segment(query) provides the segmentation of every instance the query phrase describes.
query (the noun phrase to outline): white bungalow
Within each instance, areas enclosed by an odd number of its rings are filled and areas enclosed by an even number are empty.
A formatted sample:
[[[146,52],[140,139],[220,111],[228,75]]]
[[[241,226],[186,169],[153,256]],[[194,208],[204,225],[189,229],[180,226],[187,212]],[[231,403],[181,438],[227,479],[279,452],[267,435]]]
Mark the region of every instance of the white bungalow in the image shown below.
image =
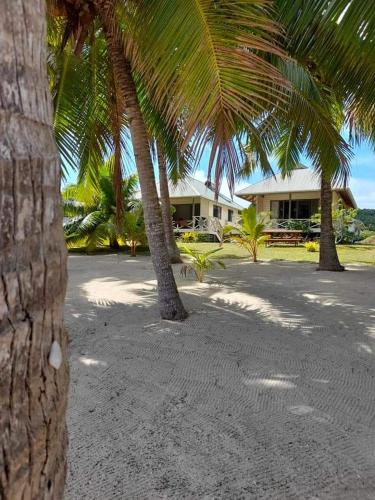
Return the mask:
[[[173,220],[174,227],[176,232],[184,232],[191,231],[202,232],[214,235],[217,234],[218,227],[226,225],[228,223],[237,223],[240,217],[242,207],[223,194],[219,194],[218,199],[215,199],[215,193],[214,189],[207,186],[202,182],[188,175],[184,180],[180,181],[175,185],[169,183],[170,198],[171,204],[174,207]]]
[[[302,166],[292,172],[291,176],[283,179],[280,173],[253,184],[237,192],[236,196],[255,204],[258,212],[269,212],[271,215],[270,225],[279,228],[289,228],[290,224],[297,221],[308,224],[313,231],[320,232],[319,224],[312,224],[310,218],[319,211],[320,203],[320,180],[318,175],[312,170]],[[353,208],[357,207],[354,197],[350,189],[342,185],[337,184],[333,186],[333,204],[337,205],[340,199],[344,207]]]

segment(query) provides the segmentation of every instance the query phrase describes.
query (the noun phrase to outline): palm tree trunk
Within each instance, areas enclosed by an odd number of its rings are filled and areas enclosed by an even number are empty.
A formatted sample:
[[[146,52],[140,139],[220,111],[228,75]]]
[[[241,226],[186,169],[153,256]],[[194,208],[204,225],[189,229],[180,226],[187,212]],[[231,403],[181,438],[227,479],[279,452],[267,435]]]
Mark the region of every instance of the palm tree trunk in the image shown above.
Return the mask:
[[[136,257],[136,242],[132,241],[134,242],[131,242],[131,255],[132,257]]]
[[[0,35],[2,74],[0,82],[0,218],[0,430],[1,442],[0,465],[0,496],[3,500],[24,499],[60,499],[63,495],[66,467],[67,434],[65,420],[69,374],[66,355],[67,335],[63,325],[63,306],[66,284],[66,250],[63,239],[60,194],[60,166],[52,129],[52,110],[47,82],[45,36],[45,1],[4,0],[1,4]],[[61,348],[62,362],[54,368],[49,362],[52,343],[55,355]]]
[[[136,165],[140,183],[146,230],[147,237],[158,285],[158,290],[160,314],[163,319],[176,320],[186,319],[187,315],[179,295],[175,281],[167,250],[161,213],[155,181],[154,171],[145,123],[141,111],[129,61],[126,58],[124,52],[113,35],[111,20],[113,16],[113,0],[96,0],[95,4],[101,19],[107,42],[108,50],[121,93],[124,99],[124,106],[128,119]]]
[[[171,263],[181,263],[182,261],[180,256],[180,252],[177,246],[174,234],[172,222],[171,207],[169,194],[168,179],[165,158],[158,145],[158,166],[159,172],[160,194],[160,199],[162,216],[165,236],[168,253]]]
[[[344,267],[340,264],[336,248],[335,241],[332,219],[332,195],[331,182],[322,175],[321,180],[321,225],[320,246],[319,265],[318,270],[335,271],[343,271]]]
[[[109,240],[109,245],[112,250],[118,250],[120,247],[116,236],[111,236]]]

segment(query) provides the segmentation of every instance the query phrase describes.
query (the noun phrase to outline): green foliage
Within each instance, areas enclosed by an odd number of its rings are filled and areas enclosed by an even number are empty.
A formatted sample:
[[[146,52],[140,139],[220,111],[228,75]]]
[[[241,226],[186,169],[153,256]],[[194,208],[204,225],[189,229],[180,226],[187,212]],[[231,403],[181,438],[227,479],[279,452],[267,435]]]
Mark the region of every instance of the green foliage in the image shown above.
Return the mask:
[[[337,206],[332,209],[332,215],[333,227],[335,235],[335,240],[337,244],[353,243],[360,240],[361,231],[364,227],[362,222],[357,219],[357,209],[351,208],[344,208],[340,202]],[[312,221],[320,223],[322,214],[318,213],[311,218]]]
[[[110,246],[117,247],[122,231],[117,225],[115,220],[116,210],[116,201],[111,172],[111,157],[99,170],[98,180],[94,184],[88,179],[79,183],[66,186],[62,192],[64,216],[66,219],[63,225],[66,243],[70,246],[85,240],[87,250],[91,251],[110,242]],[[129,211],[138,204],[134,196],[138,183],[136,175],[122,180],[122,201],[124,210]]]
[[[191,242],[195,242],[199,240],[199,235],[197,232],[189,231],[190,232],[185,232],[181,234],[180,239],[181,242],[186,243]]]
[[[200,232],[202,233],[197,233],[198,235],[198,242],[209,242],[216,241],[214,235],[208,233]]]
[[[220,248],[215,248],[211,250],[204,252],[185,246],[181,249],[184,254],[188,255],[191,260],[190,264],[184,264],[181,268],[181,274],[186,277],[188,273],[194,273],[196,277],[199,282],[203,282],[205,276],[208,271],[216,267],[220,267],[225,269],[225,265],[223,261],[216,259],[212,259],[211,256],[215,253],[221,250]]]
[[[375,231],[375,209],[358,209],[357,215],[357,219],[361,221],[368,230]]]
[[[263,232],[268,214],[257,214],[255,205],[250,207],[243,209],[241,215],[242,225],[238,226],[227,225],[224,229],[224,232],[232,242],[236,243],[247,250],[253,258],[253,262],[257,262],[257,256],[258,246],[266,241],[269,238],[263,234]]]
[[[287,229],[292,230],[299,230],[303,231],[304,234],[309,234],[310,232],[310,228],[308,223],[304,221],[298,220],[289,220],[287,224]]]
[[[304,246],[307,250],[309,252],[317,252],[319,249],[319,244],[317,242],[313,241],[309,241],[304,244]]]
[[[147,239],[145,229],[145,225],[143,215],[143,211],[141,207],[140,207],[132,211],[125,212],[123,218],[123,231],[122,235],[125,241],[130,247],[132,256],[136,257],[136,249],[138,245],[147,245]]]
[[[371,230],[362,230],[360,233],[360,241],[367,240],[365,239],[375,238],[375,231]]]

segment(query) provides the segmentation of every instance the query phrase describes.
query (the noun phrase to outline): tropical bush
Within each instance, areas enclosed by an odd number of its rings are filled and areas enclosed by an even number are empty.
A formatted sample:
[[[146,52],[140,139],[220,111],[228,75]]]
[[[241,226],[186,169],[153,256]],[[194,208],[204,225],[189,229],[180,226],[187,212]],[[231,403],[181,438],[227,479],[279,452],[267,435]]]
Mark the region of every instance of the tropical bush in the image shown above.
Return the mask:
[[[305,222],[307,221],[295,220],[289,220],[287,224],[287,229],[292,230],[299,230],[303,231],[304,234],[309,234],[310,232],[310,228],[309,223]]]
[[[197,232],[189,231],[190,232],[185,232],[181,234],[180,239],[180,241],[184,243],[193,242],[197,242],[199,239],[199,235]]]
[[[241,214],[242,226],[237,226],[227,225],[224,229],[225,233],[231,241],[246,249],[250,254],[252,256],[253,262],[257,262],[257,254],[259,245],[265,243],[269,237],[264,235],[263,231],[265,227],[268,214],[265,213],[257,214],[255,206],[251,206],[242,210]]]
[[[83,241],[89,251],[101,246],[109,244],[111,248],[119,248],[118,240],[122,234],[122,229],[116,221],[116,200],[111,171],[111,158],[99,170],[99,177],[95,183],[89,177],[81,182],[66,186],[62,192],[63,202],[64,220],[63,224],[65,239],[69,247]],[[134,197],[138,182],[137,177],[133,175],[122,181],[122,209],[126,212],[133,209],[138,203]]]
[[[205,252],[201,252],[201,251],[184,246],[182,248],[182,252],[188,255],[191,261],[190,263],[184,264],[181,268],[181,274],[186,277],[188,273],[193,273],[196,277],[199,282],[203,282],[205,276],[208,271],[216,267],[226,268],[223,261],[217,259],[213,259],[212,255],[222,249],[218,248]]]
[[[201,233],[197,233],[198,235],[198,242],[216,242],[215,236],[209,233],[205,233],[203,232]]]
[[[147,239],[145,231],[145,227],[142,208],[139,208],[132,211],[126,212],[123,217],[123,238],[125,242],[130,246],[131,256],[136,257],[136,252],[137,246],[143,245],[147,244]]]
[[[360,233],[360,241],[362,241],[375,236],[375,231],[369,230],[362,230]]]
[[[319,246],[317,242],[313,241],[309,241],[305,243],[304,246],[307,250],[309,252],[317,252],[319,250]]]
[[[340,202],[332,211],[332,218],[336,244],[352,244],[361,239],[360,235],[364,227],[363,223],[357,219],[358,210],[351,208],[344,208]],[[311,219],[314,222],[319,222],[320,224],[321,217],[320,213],[314,215]]]

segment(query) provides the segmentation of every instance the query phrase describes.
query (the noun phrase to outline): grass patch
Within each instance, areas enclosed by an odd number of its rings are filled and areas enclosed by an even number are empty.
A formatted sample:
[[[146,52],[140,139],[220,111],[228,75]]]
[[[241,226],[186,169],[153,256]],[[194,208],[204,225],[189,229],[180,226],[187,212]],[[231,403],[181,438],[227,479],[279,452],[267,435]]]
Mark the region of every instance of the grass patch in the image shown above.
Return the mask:
[[[317,263],[319,259],[319,252],[309,252],[302,246],[297,247],[279,246],[272,246],[267,248],[264,246],[260,246],[258,256],[259,260],[281,260],[299,262],[308,262]],[[340,260],[343,264],[356,263],[375,265],[375,246],[362,244],[352,245],[338,245],[337,247]],[[220,259],[250,259],[249,254],[242,248],[232,243],[225,243],[222,249],[215,256]],[[218,247],[218,243],[206,243],[196,242],[194,243],[185,243],[186,246],[205,252]],[[128,246],[121,245],[120,250],[112,250],[106,246],[98,248],[89,254],[104,253],[117,253],[119,252],[130,253]],[[83,243],[67,250],[72,253],[79,253],[83,254],[87,253],[86,248]],[[149,255],[149,251],[147,247],[137,247],[137,254],[142,255]],[[183,246],[178,242],[179,247]]]
[[[260,260],[281,260],[299,262],[308,262],[317,263],[319,259],[319,252],[308,252],[305,247],[273,246],[270,247],[260,246],[258,256]],[[361,263],[375,265],[375,246],[359,244],[357,245],[337,245],[340,261],[345,264],[354,263]],[[217,258],[224,259],[239,259],[246,258],[250,260],[249,254],[242,248],[232,243],[225,243],[222,249],[216,254]],[[203,252],[219,247],[217,243],[190,243],[185,245]]]

